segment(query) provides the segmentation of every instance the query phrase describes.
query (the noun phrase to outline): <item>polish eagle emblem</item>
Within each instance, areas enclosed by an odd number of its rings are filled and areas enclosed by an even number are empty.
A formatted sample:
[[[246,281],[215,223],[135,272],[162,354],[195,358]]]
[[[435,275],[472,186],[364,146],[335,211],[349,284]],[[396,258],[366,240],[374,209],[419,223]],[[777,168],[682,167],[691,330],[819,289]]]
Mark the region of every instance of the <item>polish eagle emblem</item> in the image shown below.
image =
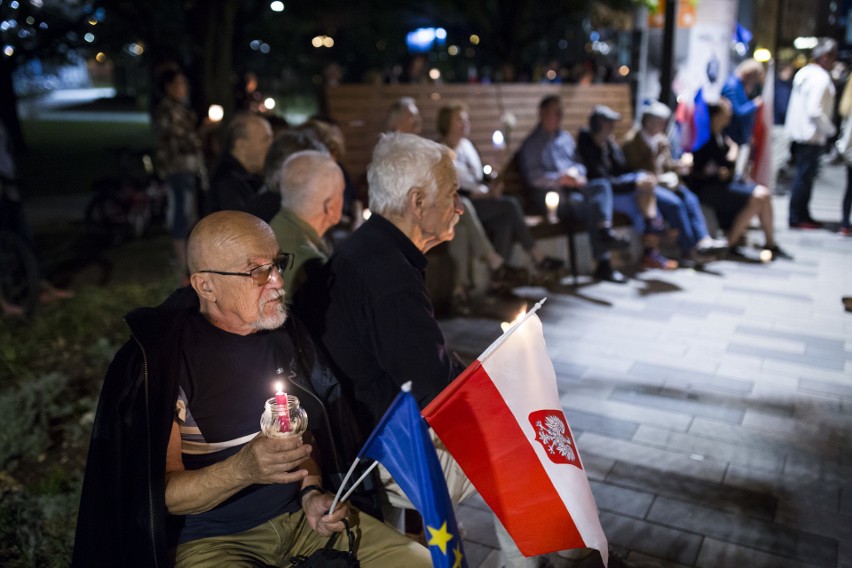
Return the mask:
[[[541,444],[550,460],[556,463],[562,463],[569,464],[582,469],[582,465],[577,454],[576,446],[569,427],[561,410],[540,410],[529,414],[529,420],[535,431],[535,439]]]

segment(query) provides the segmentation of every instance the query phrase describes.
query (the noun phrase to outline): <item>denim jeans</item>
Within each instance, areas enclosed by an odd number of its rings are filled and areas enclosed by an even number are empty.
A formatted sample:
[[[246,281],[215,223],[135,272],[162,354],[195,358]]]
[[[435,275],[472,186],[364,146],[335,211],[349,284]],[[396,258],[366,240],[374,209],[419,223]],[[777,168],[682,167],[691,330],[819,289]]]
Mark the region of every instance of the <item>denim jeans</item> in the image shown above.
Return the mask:
[[[601,245],[597,228],[611,224],[613,209],[613,194],[610,182],[605,179],[596,179],[588,182],[586,186],[574,189],[568,188],[562,188],[558,190],[560,198],[557,214],[559,219],[569,222],[573,219],[581,220],[588,226],[593,255],[596,260],[602,260],[609,257],[609,252]],[[542,213],[546,212],[545,197],[549,190],[543,189],[536,189],[533,194],[535,207]]]
[[[796,173],[791,189],[788,220],[790,224],[800,223],[812,220],[809,210],[809,206],[814,180],[818,174],[821,156],[824,150],[824,145],[818,145],[797,143],[796,158]]]
[[[673,191],[658,185],[655,189],[658,208],[664,219],[670,226],[678,230],[678,244],[684,257],[689,254],[699,241],[709,234],[698,197],[689,189],[682,185]]]

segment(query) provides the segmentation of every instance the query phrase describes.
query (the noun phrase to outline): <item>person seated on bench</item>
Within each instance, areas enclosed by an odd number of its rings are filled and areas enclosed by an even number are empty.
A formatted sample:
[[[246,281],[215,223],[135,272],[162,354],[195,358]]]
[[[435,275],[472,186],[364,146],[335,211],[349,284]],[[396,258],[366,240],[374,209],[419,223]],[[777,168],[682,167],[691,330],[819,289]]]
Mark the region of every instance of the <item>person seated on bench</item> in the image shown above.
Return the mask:
[[[587,170],[589,179],[608,179],[613,187],[614,209],[629,216],[637,233],[641,234],[643,248],[642,267],[670,270],[677,268],[678,263],[661,255],[659,248],[660,235],[664,230],[664,225],[658,210],[654,191],[657,181],[654,175],[646,171],[633,171],[628,168],[622,150],[615,140],[613,133],[615,123],[621,119],[621,114],[605,105],[596,105],[589,117],[589,126],[580,131],[577,144],[577,151]]]
[[[678,244],[680,249],[682,266],[692,266],[711,260],[715,254],[727,250],[727,243],[710,237],[698,197],[680,182],[680,176],[689,174],[689,162],[673,160],[668,139],[665,132],[672,111],[664,104],[655,100],[642,106],[640,128],[631,130],[626,137],[622,147],[629,169],[653,172],[658,181],[655,191],[658,207],[665,221],[672,227],[678,230]]]
[[[525,183],[532,190],[531,202],[541,214],[546,212],[545,198],[548,192],[555,191],[561,196],[556,215],[572,229],[571,224],[578,218],[588,224],[593,255],[598,264],[593,274],[596,279],[619,283],[626,283],[626,277],[611,266],[609,250],[629,247],[629,239],[615,233],[612,229],[613,197],[610,182],[605,179],[587,180],[586,169],[575,154],[575,143],[571,134],[561,129],[563,110],[560,98],[554,94],[542,99],[539,105],[539,123],[523,142],[519,152],[519,164]]]
[[[486,232],[470,199],[464,196],[460,196],[463,212],[456,228],[456,235],[447,246],[455,267],[452,298],[452,310],[459,315],[468,315],[471,311],[471,303],[468,291],[474,288],[474,261],[483,261],[490,270],[490,288],[500,290],[527,283],[529,276],[525,269],[509,265],[504,256],[497,252]],[[422,123],[419,111],[413,98],[409,97],[402,97],[391,105],[388,114],[388,131],[421,135]]]
[[[335,401],[313,389],[312,377],[329,377],[307,332],[289,315],[284,300],[283,275],[292,253],[282,252],[271,228],[259,218],[241,211],[220,211],[201,219],[188,238],[188,257],[191,286],[180,289],[159,307],[136,310],[125,318],[133,334],[109,366],[95,419],[81,498],[72,566],[290,566],[293,555],[308,555],[326,545],[330,534],[345,531],[344,519],[356,511],[345,503],[329,515],[333,495],[324,490],[319,462],[327,471],[344,471],[334,451],[346,434],[335,420],[330,424],[326,407]],[[428,550],[365,513],[356,526],[360,566],[432,566]],[[260,417],[275,388],[275,377],[288,369],[287,391],[298,396],[310,415],[311,429],[299,435],[269,436],[259,432]],[[346,538],[337,540],[337,547],[346,546]]]
[[[689,182],[701,201],[714,209],[720,226],[725,232],[730,245],[728,257],[747,258],[740,247],[740,241],[745,235],[752,217],[757,216],[765,239],[763,249],[769,251],[772,261],[779,258],[792,259],[790,255],[778,246],[774,238],[771,193],[767,187],[735,178],[734,169],[737,147],[733,140],[724,135],[724,130],[730,122],[733,114],[730,102],[725,98],[721,98],[718,104],[708,104],[711,132],[710,138],[694,152],[694,163]]]
[[[512,250],[515,243],[519,243],[530,256],[535,268],[540,271],[554,271],[563,268],[564,261],[544,255],[532,236],[525,222],[521,206],[515,198],[501,195],[501,184],[490,185],[485,182],[482,163],[479,153],[469,139],[470,125],[468,109],[464,103],[456,102],[440,108],[437,120],[437,128],[443,143],[455,151],[454,163],[459,177],[460,194],[469,198],[478,216],[497,252],[505,259],[511,258]]]

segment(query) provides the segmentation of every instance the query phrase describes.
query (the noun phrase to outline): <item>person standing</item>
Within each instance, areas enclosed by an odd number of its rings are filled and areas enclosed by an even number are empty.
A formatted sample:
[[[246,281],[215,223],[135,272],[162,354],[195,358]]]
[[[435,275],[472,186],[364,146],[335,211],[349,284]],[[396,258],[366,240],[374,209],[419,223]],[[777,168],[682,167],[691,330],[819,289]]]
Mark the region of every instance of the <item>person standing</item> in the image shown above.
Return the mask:
[[[159,77],[159,86],[164,96],[154,112],[154,128],[157,139],[157,149],[156,156],[159,173],[166,181],[169,193],[169,216],[173,245],[180,277],[186,276],[186,238],[198,215],[196,203],[197,190],[207,190],[207,176],[201,136],[198,131],[198,120],[195,113],[189,106],[189,86],[185,76],[178,68],[166,68]]]
[[[829,71],[837,57],[837,43],[831,38],[821,38],[812,52],[812,62],[805,66],[795,75],[785,123],[785,134],[796,146],[796,171],[791,190],[788,219],[790,228],[801,229],[817,229],[823,225],[813,219],[810,213],[809,206],[814,180],[818,173],[821,157],[827,141],[836,131],[832,118],[835,98],[835,88]]]

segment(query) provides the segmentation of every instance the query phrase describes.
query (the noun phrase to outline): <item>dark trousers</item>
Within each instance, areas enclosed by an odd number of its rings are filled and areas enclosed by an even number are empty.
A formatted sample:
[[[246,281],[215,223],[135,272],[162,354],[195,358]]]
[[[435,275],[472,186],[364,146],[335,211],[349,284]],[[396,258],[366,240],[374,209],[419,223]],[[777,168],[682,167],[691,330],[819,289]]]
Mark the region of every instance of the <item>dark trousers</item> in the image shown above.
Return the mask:
[[[850,212],[852,212],[852,166],[846,166],[847,179],[847,183],[842,203],[841,227],[850,228]]]
[[[812,220],[809,210],[809,206],[814,180],[818,174],[820,163],[820,158],[824,150],[824,145],[819,145],[798,143],[796,154],[796,171],[791,190],[788,221],[791,225]]]
[[[558,218],[569,223],[573,220],[583,220],[588,226],[593,256],[597,260],[604,260],[610,257],[607,249],[601,245],[598,228],[611,225],[613,210],[613,194],[610,182],[605,179],[590,180],[583,188],[560,188],[558,191],[560,198],[557,214]],[[550,190],[536,188],[533,193],[535,206],[538,211],[546,214],[545,196]]]
[[[516,241],[527,251],[533,248],[535,242],[525,222],[520,204],[514,198],[507,196],[470,199],[477,214],[497,253],[507,261],[511,255],[513,246]]]

